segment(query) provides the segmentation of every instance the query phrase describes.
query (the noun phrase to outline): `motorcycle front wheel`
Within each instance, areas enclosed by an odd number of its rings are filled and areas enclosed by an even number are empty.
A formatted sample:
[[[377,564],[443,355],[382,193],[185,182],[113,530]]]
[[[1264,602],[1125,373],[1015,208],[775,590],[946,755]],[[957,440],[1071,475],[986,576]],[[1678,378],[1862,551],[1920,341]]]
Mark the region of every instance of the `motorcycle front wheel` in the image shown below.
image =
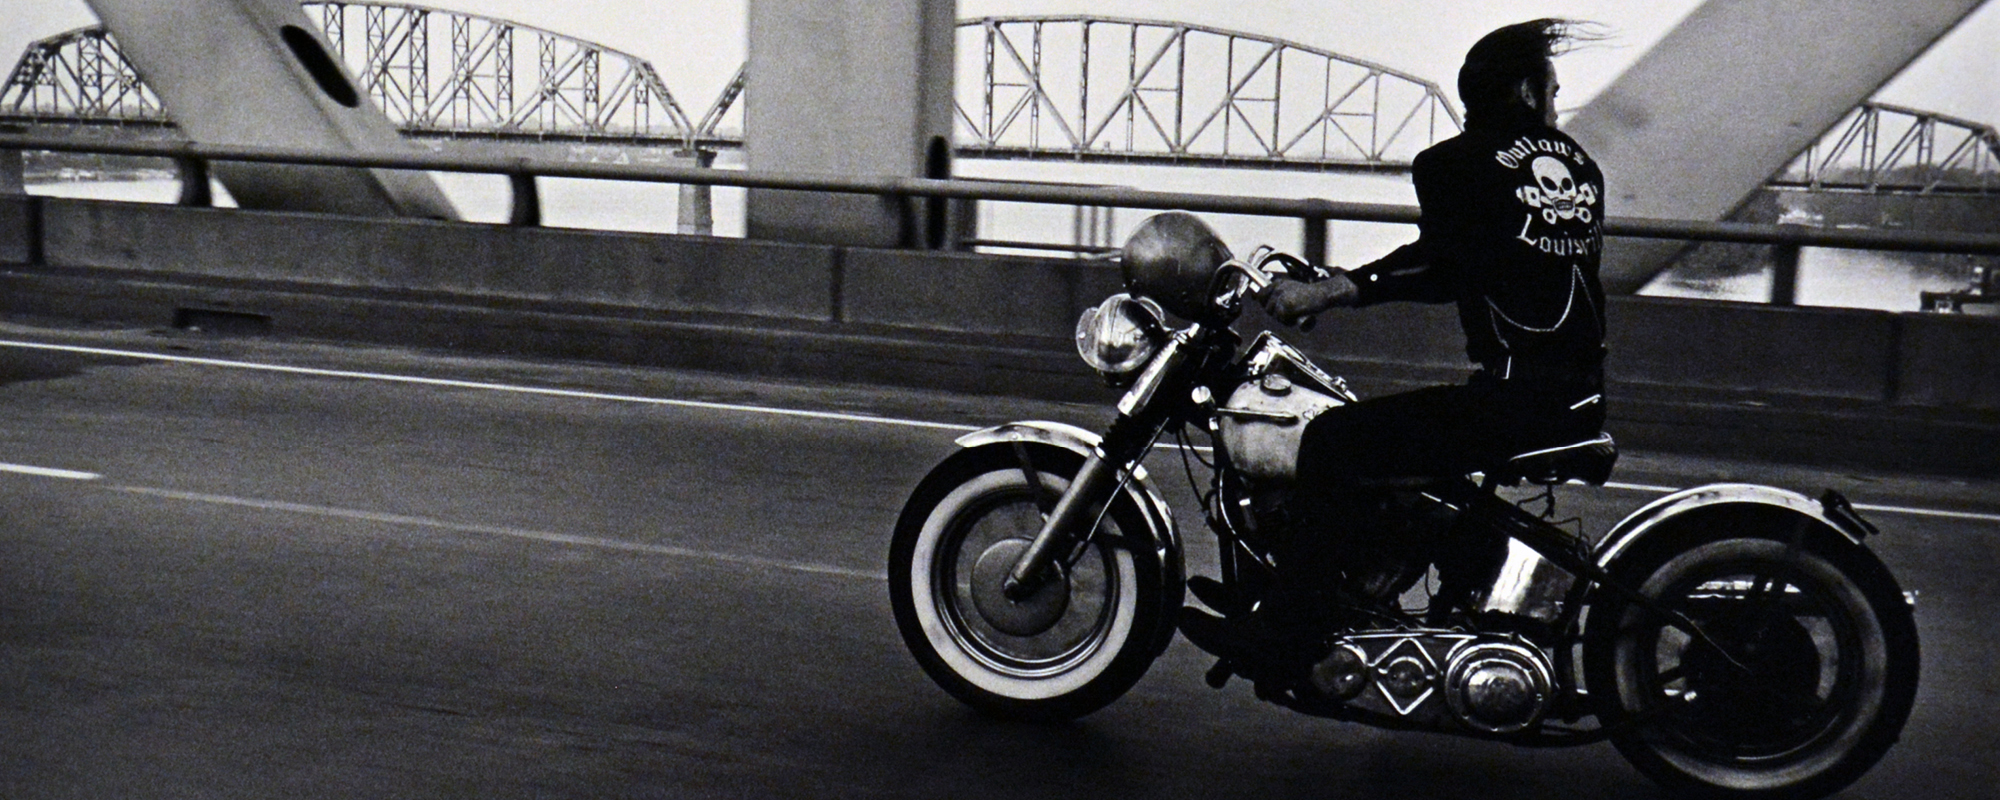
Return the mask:
[[[1179,580],[1149,542],[1146,519],[1126,497],[1116,498],[1089,544],[1035,595],[1016,603],[1000,593],[1001,580],[1041,527],[1044,509],[1068,487],[1083,458],[1058,447],[1032,447],[1038,486],[1033,486],[1010,448],[962,451],[932,472],[905,507],[893,536],[888,571],[896,622],[905,643],[929,677],[956,698],[988,715],[1005,719],[1053,721],[1083,716],[1117,699],[1142,676],[1172,636],[1169,589],[1180,589]]]
[[[1805,545],[1770,538],[1721,536],[1618,568],[1641,593],[1692,619],[1719,648],[1702,642],[1635,605],[1612,601],[1590,611],[1616,627],[1595,631],[1589,689],[1606,694],[1606,718],[1629,722],[1630,730],[1612,741],[1633,765],[1664,786],[1705,795],[1744,798],[1821,798],[1858,780],[1896,742],[1912,708],[1920,661],[1912,610],[1887,569],[1867,550],[1823,532]]]

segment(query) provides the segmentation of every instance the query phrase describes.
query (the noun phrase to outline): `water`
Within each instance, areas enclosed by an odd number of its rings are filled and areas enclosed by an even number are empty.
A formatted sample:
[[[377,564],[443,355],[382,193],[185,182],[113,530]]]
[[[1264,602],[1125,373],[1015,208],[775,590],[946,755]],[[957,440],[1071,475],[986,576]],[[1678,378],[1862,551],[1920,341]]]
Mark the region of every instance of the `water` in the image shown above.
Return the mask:
[[[1273,197],[1320,197],[1349,201],[1414,205],[1414,193],[1405,176],[1180,168],[1040,162],[960,161],[960,177],[1110,186],[1139,186],[1150,190]],[[1973,279],[1973,259],[1938,260],[1892,253],[1806,248],[1801,256],[1797,301],[1800,305],[1903,311],[1920,310],[1920,292],[1964,291]],[[569,179],[542,179],[539,184],[545,226],[659,233],[677,232],[679,188],[672,185]],[[1119,210],[1086,215],[1071,207],[1013,203],[983,203],[977,237],[987,240],[1116,245],[1151,212]],[[1669,272],[1645,288],[1644,295],[1759,302],[1771,294],[1769,270],[1712,275]],[[28,184],[30,194],[168,204],[178,198],[179,181],[164,172],[134,180],[43,180]],[[504,177],[458,173],[432,173],[468,222],[505,223],[510,215],[511,192]],[[1383,255],[1415,237],[1413,226],[1335,221],[1330,228],[1329,261],[1351,268]],[[1233,248],[1244,252],[1261,243],[1287,250],[1300,248],[1302,232],[1296,220],[1213,214],[1203,216]],[[740,238],[744,232],[744,190],[717,186],[712,196],[715,235]],[[217,206],[233,206],[225,188],[213,185]],[[725,153],[722,168],[741,167]]]

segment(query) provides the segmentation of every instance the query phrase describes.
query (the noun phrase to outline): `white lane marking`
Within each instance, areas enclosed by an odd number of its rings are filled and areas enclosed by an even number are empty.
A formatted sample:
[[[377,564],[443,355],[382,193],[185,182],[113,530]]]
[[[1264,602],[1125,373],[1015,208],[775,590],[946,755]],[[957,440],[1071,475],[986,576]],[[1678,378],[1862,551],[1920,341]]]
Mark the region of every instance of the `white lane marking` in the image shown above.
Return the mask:
[[[1665,494],[1680,491],[1681,488],[1655,485],[1614,482],[1605,482],[1602,487],[1608,489]]]
[[[0,472],[4,472],[45,477],[84,481],[92,481],[101,479],[101,475],[95,473],[6,463],[0,463]]]
[[[1916,516],[1985,522],[2000,523],[2000,514],[1957,511],[1877,504],[1854,503],[1853,507],[1858,510]],[[1606,482],[1603,488],[1664,494],[1679,491],[1679,488],[1653,485]]]
[[[1955,511],[1909,507],[1855,503],[1853,508],[1860,510],[1929,517],[2000,523],[2000,514]]]
[[[614,393],[526,386],[486,382],[340,370],[322,369],[77,346],[0,340],[0,346],[148,360],[204,366],[308,376],[364,380],[570,398],[634,403],[674,407],[758,413],[816,419],[879,424],[968,432],[979,429],[973,426],[858,414],[640,396]]]
[[[549,543],[573,545],[658,555],[742,566],[767,567],[799,572],[887,581],[886,574],[815,563],[706,551],[674,546],[643,543],[501,526],[460,523],[430,518],[287,502],[132,486],[110,487],[125,493],[168,499],[351,520],[512,538]]]
[[[965,432],[979,430],[974,426],[890,417],[663,398],[413,376],[298,367],[110,349],[0,339],[0,346],[107,356],[289,374],[474,389],[536,395],[763,414]],[[2000,515],[1885,505],[1855,504],[1856,509],[1891,513],[2000,523]],[[1680,490],[1676,487],[1610,482],[1604,488],[1665,494]],[[75,473],[58,476],[82,479],[97,479],[92,473]],[[1173,445],[1161,443],[1155,447],[1169,450]]]

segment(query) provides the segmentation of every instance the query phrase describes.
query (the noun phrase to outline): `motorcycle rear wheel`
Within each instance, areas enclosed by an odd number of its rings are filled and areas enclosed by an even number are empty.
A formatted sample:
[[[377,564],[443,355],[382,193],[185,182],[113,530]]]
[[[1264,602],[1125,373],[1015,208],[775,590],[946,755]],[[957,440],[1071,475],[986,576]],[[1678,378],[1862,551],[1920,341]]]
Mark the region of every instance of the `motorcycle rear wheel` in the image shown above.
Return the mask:
[[[888,570],[895,618],[905,643],[929,677],[957,699],[990,716],[1012,720],[1057,721],[1083,716],[1117,699],[1143,675],[1171,637],[1171,622],[1163,587],[1179,588],[1179,580],[1147,544],[1146,521],[1124,496],[1113,503],[1096,536],[1069,569],[1024,603],[1012,603],[999,594],[999,580],[1041,526],[1043,503],[1061,495],[1083,459],[1057,448],[1034,448],[1039,488],[1034,491],[1010,451],[964,451],[932,472],[905,508],[893,537]]]
[[[1822,531],[1806,547],[1759,536],[1698,538],[1615,569],[1641,593],[1685,614],[1728,651],[1727,657],[1633,604],[1605,601],[1590,614],[1615,627],[1593,631],[1588,683],[1593,693],[1604,692],[1606,722],[1639,718],[1638,725],[1612,742],[1635,767],[1668,788],[1706,796],[1745,798],[1807,798],[1828,795],[1856,781],[1895,743],[1911,711],[1921,658],[1911,609],[1886,567],[1868,551]]]

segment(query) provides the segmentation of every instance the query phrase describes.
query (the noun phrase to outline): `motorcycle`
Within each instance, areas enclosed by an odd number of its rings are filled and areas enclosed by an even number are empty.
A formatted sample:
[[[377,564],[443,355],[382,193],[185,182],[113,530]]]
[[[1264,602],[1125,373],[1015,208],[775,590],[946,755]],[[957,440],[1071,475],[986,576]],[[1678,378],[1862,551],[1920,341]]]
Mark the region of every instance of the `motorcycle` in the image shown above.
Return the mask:
[[[1674,791],[1740,797],[1818,797],[1841,789],[1869,770],[1898,738],[1912,708],[1921,658],[1910,601],[1864,541],[1878,530],[1831,489],[1816,499],[1775,487],[1728,482],[1672,492],[1632,513],[1595,540],[1555,519],[1553,486],[1608,481],[1617,450],[1608,436],[1516,456],[1471,475],[1402,477],[1367,488],[1381,518],[1354,523],[1402,544],[1349,569],[1348,589],[1366,604],[1313,644],[1309,669],[1271,672],[1221,659],[1206,677],[1218,689],[1238,674],[1251,678],[1260,700],[1323,718],[1543,747],[1609,742],[1641,772]],[[1019,421],[970,433],[916,487],[895,524],[888,568],[895,620],[912,656],[944,691],[989,716],[1016,720],[1069,720],[1106,706],[1133,686],[1171,642],[1188,589],[1219,612],[1246,614],[1286,566],[1275,556],[1303,427],[1318,413],[1357,400],[1347,386],[1268,329],[1245,342],[1232,328],[1245,302],[1278,275],[1313,281],[1325,271],[1264,247],[1240,260],[1197,218],[1176,211],[1147,219],[1121,252],[1126,290],[1083,314],[1076,333],[1079,355],[1123,394],[1103,434],[1049,421]],[[1141,462],[1160,449],[1178,450],[1217,543],[1219,576],[1187,578],[1175,516]],[[1506,494],[1541,491],[1517,503]]]

